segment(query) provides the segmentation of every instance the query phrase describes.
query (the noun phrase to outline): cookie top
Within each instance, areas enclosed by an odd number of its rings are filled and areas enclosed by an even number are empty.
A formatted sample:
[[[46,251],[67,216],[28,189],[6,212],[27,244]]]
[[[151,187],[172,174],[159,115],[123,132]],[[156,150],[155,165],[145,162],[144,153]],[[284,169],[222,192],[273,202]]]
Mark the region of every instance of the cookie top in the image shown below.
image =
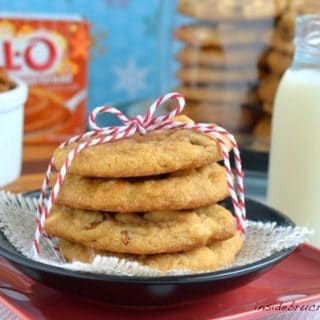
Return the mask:
[[[256,47],[259,44],[265,44],[268,42],[270,34],[270,30],[266,29],[249,28],[239,27],[238,25],[230,24],[220,24],[217,26],[203,23],[201,24],[194,24],[181,26],[175,30],[175,37],[180,40],[185,42],[189,45],[197,47],[216,47],[220,48],[246,46],[250,46],[254,43]]]
[[[146,178],[119,179],[111,180],[100,178],[88,178],[72,175],[67,175],[58,195],[57,203],[66,206],[79,209],[118,212],[141,212],[167,210],[178,210],[195,208],[212,204],[224,199],[229,195],[229,191],[226,179],[226,173],[224,167],[216,163],[212,163],[203,167],[185,170],[161,176],[157,176]]]
[[[181,80],[183,83],[192,84],[218,84],[222,86],[226,86],[234,84],[242,84],[246,87],[256,85],[259,77],[257,70],[251,69],[239,71],[235,70],[223,70],[213,69],[206,67],[199,67],[195,66],[191,67],[184,66],[179,69],[176,74],[177,78]]]
[[[59,246],[63,254],[68,261],[79,261],[87,263],[91,263],[96,255],[107,256],[115,256],[119,258],[124,258],[132,261],[136,261],[142,264],[159,270],[165,272],[176,269],[179,269],[195,271],[212,271],[222,267],[233,262],[243,246],[243,238],[238,231],[233,237],[227,240],[215,242],[207,246],[204,246],[190,251],[178,253],[171,253],[140,256],[116,254],[110,252],[95,250],[89,247],[63,240],[60,241]]]
[[[226,0],[222,1],[218,0],[179,0],[178,5],[178,11],[183,14],[196,18],[200,20],[209,21],[252,20],[261,20],[273,18],[280,15],[284,11],[287,6],[287,0],[276,0],[272,1],[256,0]]]
[[[198,208],[194,210],[184,211],[168,211],[140,213],[109,213],[86,211],[57,206],[53,208],[52,212],[46,221],[45,228],[48,234],[97,249],[121,253],[142,254],[151,254],[186,251],[197,247],[202,246],[217,240],[224,240],[233,236],[236,231],[235,219],[229,211],[218,205],[213,205],[206,207]]]
[[[228,104],[233,104],[238,103],[239,105],[246,104],[255,104],[258,102],[258,98],[256,90],[244,87],[245,88],[217,88],[213,86],[203,86],[182,85],[176,89],[185,96],[187,100],[211,102],[214,103],[220,103],[221,105]]]
[[[115,178],[124,177],[137,177],[164,174],[190,168],[199,167],[222,159],[221,149],[216,141],[208,135],[191,130],[181,129],[174,129],[170,130],[162,130],[150,132],[145,135],[136,134],[129,138],[98,145],[83,150],[75,156],[69,169],[68,173],[82,176]],[[56,169],[60,169],[69,152],[77,145],[72,144],[64,148],[55,150],[54,155]]]
[[[176,59],[183,64],[189,66],[199,66],[217,68],[227,68],[231,69],[236,68],[255,68],[256,66],[254,62],[258,62],[263,54],[264,50],[261,48],[247,48],[224,50],[220,48],[197,48],[190,46],[186,46],[177,52]]]

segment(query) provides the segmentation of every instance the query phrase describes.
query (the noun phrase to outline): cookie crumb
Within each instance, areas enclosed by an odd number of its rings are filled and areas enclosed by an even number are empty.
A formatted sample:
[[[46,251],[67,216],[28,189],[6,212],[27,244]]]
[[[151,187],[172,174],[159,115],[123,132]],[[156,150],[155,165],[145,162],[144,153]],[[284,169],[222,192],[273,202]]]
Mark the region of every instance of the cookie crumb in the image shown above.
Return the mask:
[[[87,230],[88,230],[96,228],[97,226],[103,222],[103,218],[102,221],[100,218],[99,220],[95,220],[91,222],[82,229]]]
[[[128,245],[129,241],[129,235],[127,230],[123,230],[122,232],[121,230],[122,240],[125,245]]]

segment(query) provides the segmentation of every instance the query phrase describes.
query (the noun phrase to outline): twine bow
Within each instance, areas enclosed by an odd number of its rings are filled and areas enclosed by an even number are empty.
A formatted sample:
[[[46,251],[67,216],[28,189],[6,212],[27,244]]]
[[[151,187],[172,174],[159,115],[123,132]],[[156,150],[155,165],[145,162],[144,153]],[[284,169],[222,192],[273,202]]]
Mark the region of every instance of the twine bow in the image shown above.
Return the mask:
[[[119,110],[110,106],[104,106],[95,108],[89,116],[89,124],[92,130],[84,134],[78,135],[61,144],[58,148],[62,148],[73,143],[80,142],[69,153],[61,168],[56,181],[47,198],[48,188],[52,171],[54,168],[54,158],[51,159],[43,181],[38,203],[36,215],[36,228],[31,255],[34,259],[40,256],[40,248],[39,243],[42,234],[47,239],[59,258],[59,249],[51,237],[46,234],[43,228],[46,220],[55,201],[74,157],[82,150],[92,146],[132,136],[137,132],[143,135],[150,131],[164,129],[189,129],[209,134],[218,142],[222,151],[227,181],[232,201],[237,222],[238,229],[245,233],[245,205],[243,181],[243,175],[239,150],[237,143],[233,135],[223,128],[214,124],[194,123],[190,123],[173,121],[172,119],[182,112],[185,104],[184,97],[178,93],[170,93],[159,98],[149,107],[144,116],[138,116],[130,118],[127,117]],[[96,116],[101,113],[109,113],[114,115],[122,122],[122,126],[99,127],[96,122]],[[174,110],[163,115],[159,116],[154,116],[155,112],[162,104],[169,100],[177,100],[178,104]],[[225,139],[229,140],[232,146],[235,163],[234,175],[230,164],[229,151]]]

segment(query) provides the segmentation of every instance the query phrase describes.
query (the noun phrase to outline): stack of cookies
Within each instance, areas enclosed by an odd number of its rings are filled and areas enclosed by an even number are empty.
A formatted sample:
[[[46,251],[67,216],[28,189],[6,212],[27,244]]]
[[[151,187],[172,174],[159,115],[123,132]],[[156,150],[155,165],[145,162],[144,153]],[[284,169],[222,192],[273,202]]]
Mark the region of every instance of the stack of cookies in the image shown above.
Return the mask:
[[[270,45],[265,56],[265,64],[268,70],[262,78],[258,91],[259,98],[260,98],[263,111],[263,114],[256,125],[253,131],[254,137],[258,139],[253,144],[253,149],[260,151],[265,151],[269,150],[271,130],[271,121],[273,110],[274,101],[279,83],[283,74],[290,66],[292,62],[294,51],[293,39],[294,35],[294,31],[295,15],[291,9],[287,8],[279,18],[276,23],[270,39]]]
[[[199,122],[214,122],[235,133],[251,132],[261,112],[260,101],[257,89],[261,78],[265,73],[265,51],[268,46],[275,19],[283,13],[287,5],[287,0],[264,1],[260,0],[230,0],[226,1],[208,0],[180,0],[178,4],[178,11],[182,14],[196,19],[194,23],[177,28],[175,32],[176,38],[184,43],[184,47],[177,53],[177,60],[182,64],[176,75],[182,85],[178,89],[187,99],[186,114]]]
[[[269,140],[271,132],[271,121],[273,110],[274,101],[279,83],[283,74],[290,66],[292,62],[294,53],[294,47],[295,23],[297,15],[305,14],[320,13],[320,2],[316,0],[290,0],[286,9],[276,21],[274,30],[271,36],[269,48],[265,58],[265,63],[268,68],[268,72],[263,76],[258,91],[259,97],[261,101],[264,113],[254,129],[254,136],[260,140],[254,143],[254,148],[263,151],[269,150]]]
[[[217,203],[229,196],[225,170],[218,162],[222,156],[220,148],[216,141],[208,135],[185,129],[152,131],[145,135],[136,134],[132,137],[84,149],[74,158],[54,206],[45,224],[45,229],[48,234],[59,238],[61,250],[67,261],[77,260],[91,263],[97,254],[104,256],[114,256],[128,259],[165,272],[174,269],[184,269],[196,271],[213,270],[233,261],[242,247],[242,237],[236,229],[235,218],[227,209]],[[69,152],[77,144],[72,144],[55,152],[55,166],[60,169]]]

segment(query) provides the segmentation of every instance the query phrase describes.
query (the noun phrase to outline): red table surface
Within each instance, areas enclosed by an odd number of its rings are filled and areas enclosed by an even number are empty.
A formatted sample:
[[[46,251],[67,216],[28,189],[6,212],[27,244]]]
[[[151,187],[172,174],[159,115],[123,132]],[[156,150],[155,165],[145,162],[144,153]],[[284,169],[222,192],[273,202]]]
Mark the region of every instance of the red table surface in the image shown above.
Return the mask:
[[[255,310],[256,306],[279,303],[278,298],[289,295],[305,295],[302,299],[295,300],[295,304],[309,304],[320,300],[320,250],[307,245],[302,245],[290,256],[254,281],[243,287],[190,304],[165,307],[128,308],[98,303],[57,291],[31,279],[20,272],[4,259],[0,257],[0,300],[23,319],[75,319],[79,320],[114,319],[164,319],[168,320],[211,319],[255,319],[277,312],[276,310],[262,311]]]

